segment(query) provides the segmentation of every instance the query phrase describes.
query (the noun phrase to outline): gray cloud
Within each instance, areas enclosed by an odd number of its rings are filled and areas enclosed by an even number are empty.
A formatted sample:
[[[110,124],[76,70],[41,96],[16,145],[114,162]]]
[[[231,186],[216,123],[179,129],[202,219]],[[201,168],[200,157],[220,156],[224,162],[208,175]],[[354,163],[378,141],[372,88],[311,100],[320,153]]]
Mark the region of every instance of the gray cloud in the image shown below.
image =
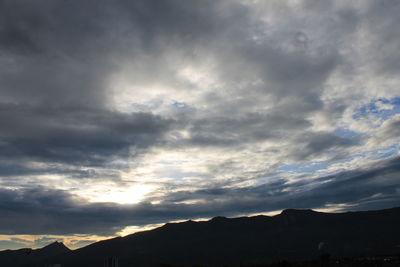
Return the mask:
[[[291,207],[322,207],[330,203],[349,204],[356,208],[378,208],[398,204],[398,185],[394,178],[398,173],[398,158],[383,162],[366,155],[398,144],[398,117],[378,123],[371,113],[360,121],[353,118],[354,112],[374,99],[398,97],[398,11],[400,5],[387,1],[369,1],[354,3],[343,1],[260,1],[165,0],[115,1],[98,0],[78,1],[28,1],[0,0],[0,185],[1,211],[5,219],[0,224],[0,233],[50,234],[93,233],[111,234],[127,225],[157,223],[175,219],[229,215],[276,210]],[[47,176],[68,181],[78,178],[95,178],[84,185],[94,186],[97,179],[110,182],[122,181],[123,174],[129,182],[158,185],[171,191],[154,192],[154,196],[136,205],[89,203],[71,184],[70,192],[50,181],[46,183]],[[279,167],[289,164],[300,164],[322,162],[327,165],[343,163],[346,169],[332,175],[296,176],[280,171]],[[380,162],[381,167],[365,168],[372,162]],[[337,129],[345,133],[339,136]]]
[[[39,188],[24,190],[0,190],[0,210],[4,217],[0,224],[0,234],[69,234],[73,233],[96,234],[113,234],[127,225],[141,225],[155,223],[160,223],[183,218],[198,218],[211,217],[219,215],[233,216],[245,213],[267,212],[287,208],[322,208],[330,204],[338,204],[347,203],[352,205],[350,209],[354,210],[365,208],[375,209],[398,205],[400,200],[400,185],[397,178],[400,171],[400,158],[384,161],[373,169],[339,173],[331,176],[321,177],[312,183],[298,184],[291,184],[281,180],[254,187],[246,187],[233,189],[223,188],[213,188],[187,192],[183,191],[171,194],[162,204],[152,204],[144,202],[136,205],[127,205],[123,206],[109,203],[87,203],[83,200],[64,191]],[[182,201],[199,200],[205,200],[194,204],[183,204]]]
[[[113,156],[130,157],[129,150],[131,146],[139,149],[154,145],[173,122],[148,113],[137,113],[125,114],[104,110],[85,108],[77,109],[61,107],[32,107],[20,105],[3,104],[1,108],[0,122],[3,128],[0,135],[2,139],[1,146],[3,159],[37,160],[47,162],[55,162],[85,166],[92,166],[103,164]]]
[[[166,77],[176,71],[159,60],[169,48],[186,51],[191,55],[197,47],[201,55],[207,53],[216,58],[218,66],[217,76],[234,84],[243,80],[247,82],[262,77],[263,86],[246,86],[230,90],[221,90],[221,100],[226,101],[229,94],[245,96],[250,93],[249,100],[225,105],[222,110],[218,101],[221,113],[206,119],[186,118],[192,137],[188,144],[222,146],[258,141],[288,134],[294,135],[306,129],[310,124],[305,117],[310,112],[321,109],[323,105],[320,99],[321,87],[341,61],[336,46],[329,46],[314,54],[302,49],[288,50],[279,41],[286,42],[287,35],[278,38],[278,43],[269,33],[253,31],[268,25],[252,20],[250,9],[238,3],[221,1],[197,2],[188,3],[177,1],[148,1],[131,3],[127,1],[112,3],[105,1],[89,1],[81,4],[59,1],[34,4],[30,2],[18,3],[3,1],[3,25],[2,37],[7,57],[12,58],[12,66],[3,72],[1,84],[3,98],[8,102],[39,106],[43,109],[63,109],[63,113],[86,113],[88,105],[101,110],[107,109],[109,96],[106,78],[118,70],[115,60],[129,55],[134,63],[138,59],[138,54],[146,54],[152,62],[141,62],[145,67],[128,74],[145,84],[155,77],[173,85],[178,81]],[[68,133],[68,129],[61,130],[69,138],[54,140],[50,137],[49,143],[62,143],[73,150],[76,138],[85,139],[89,150],[118,151],[126,147],[125,141],[103,133],[84,131]],[[61,156],[53,154],[46,155],[46,144],[25,137],[13,141],[24,147],[35,144],[27,154],[36,153],[48,158]],[[35,131],[37,121],[20,118],[24,111],[12,116],[20,120],[20,127],[30,128],[29,132]],[[272,110],[261,110],[260,99],[270,103],[277,100]],[[254,34],[265,36],[266,40],[260,44],[250,40]],[[51,115],[54,120],[62,121],[64,115],[57,111]],[[234,110],[241,115],[229,118],[224,115]],[[83,125],[91,123],[84,114],[82,121],[75,123]],[[256,111],[243,116],[249,105]],[[309,42],[308,36],[304,33],[300,41]],[[48,123],[49,118],[43,113],[42,123]],[[298,30],[287,36],[299,36]],[[80,158],[71,152],[71,158]],[[300,42],[295,37],[291,42]]]
[[[297,141],[298,145],[297,151],[294,151],[292,155],[298,160],[305,159],[309,158],[310,156],[317,155],[321,153],[332,152],[338,152],[342,148],[350,147],[359,145],[362,141],[360,137],[346,138],[338,136],[328,132],[310,132],[303,136],[299,137]]]
[[[189,130],[192,135],[187,141],[193,145],[207,145],[216,146],[220,145],[225,146],[237,146],[246,143],[253,143],[261,140],[278,139],[282,137],[282,132],[303,130],[308,128],[310,126],[310,122],[302,118],[280,114],[272,114],[250,113],[242,116],[230,117],[216,117],[198,120],[190,125]]]
[[[374,41],[371,45],[371,49],[375,50],[373,56],[370,60],[377,61],[378,64],[374,64],[376,71],[381,75],[389,76],[398,74],[399,68],[399,58],[396,52],[400,47],[399,30],[397,26],[400,19],[395,14],[400,11],[400,7],[399,3],[391,3],[385,0],[380,1],[371,1],[366,11],[366,15],[364,18],[365,22],[368,26],[370,31],[374,38]]]

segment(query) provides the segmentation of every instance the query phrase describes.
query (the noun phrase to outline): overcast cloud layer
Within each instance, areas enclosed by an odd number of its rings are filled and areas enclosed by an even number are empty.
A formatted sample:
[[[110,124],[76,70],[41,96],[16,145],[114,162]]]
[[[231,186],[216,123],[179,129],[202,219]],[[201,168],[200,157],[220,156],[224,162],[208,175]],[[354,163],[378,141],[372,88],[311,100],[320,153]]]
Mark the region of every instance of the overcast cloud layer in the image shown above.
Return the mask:
[[[400,159],[399,155],[400,119],[400,16],[400,3],[393,1],[319,1],[159,0],[117,1],[95,0],[74,1],[44,0],[0,0],[0,215],[0,249],[25,243],[16,237],[23,235],[41,236],[37,244],[50,240],[45,235],[84,235],[109,236],[120,232],[128,226],[146,226],[175,220],[244,215],[275,211],[287,208],[311,208],[331,210],[349,210],[386,208],[400,205]]]

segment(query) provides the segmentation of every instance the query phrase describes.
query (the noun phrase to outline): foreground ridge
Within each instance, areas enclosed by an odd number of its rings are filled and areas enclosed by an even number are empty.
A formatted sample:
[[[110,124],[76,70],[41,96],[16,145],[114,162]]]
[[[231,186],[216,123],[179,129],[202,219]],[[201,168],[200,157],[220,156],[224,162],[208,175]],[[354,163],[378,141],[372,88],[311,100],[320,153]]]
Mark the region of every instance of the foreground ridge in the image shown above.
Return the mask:
[[[168,223],[163,226],[152,230],[98,242],[77,250],[71,251],[61,243],[54,243],[37,251],[44,251],[54,247],[58,253],[52,253],[34,261],[23,261],[29,256],[24,256],[23,250],[0,252],[0,260],[6,262],[11,252],[19,253],[17,264],[12,266],[44,266],[51,263],[60,263],[63,267],[82,266],[90,267],[102,266],[105,258],[117,258],[120,266],[159,266],[165,264],[180,266],[190,266],[194,265],[211,266],[233,265],[258,266],[282,262],[321,260],[329,261],[342,258],[369,259],[373,256],[391,255],[393,262],[396,258],[392,255],[400,254],[400,208],[393,208],[384,210],[340,213],[326,213],[309,210],[286,209],[276,216],[263,216],[228,218],[219,216],[207,221],[189,221],[178,223]]]

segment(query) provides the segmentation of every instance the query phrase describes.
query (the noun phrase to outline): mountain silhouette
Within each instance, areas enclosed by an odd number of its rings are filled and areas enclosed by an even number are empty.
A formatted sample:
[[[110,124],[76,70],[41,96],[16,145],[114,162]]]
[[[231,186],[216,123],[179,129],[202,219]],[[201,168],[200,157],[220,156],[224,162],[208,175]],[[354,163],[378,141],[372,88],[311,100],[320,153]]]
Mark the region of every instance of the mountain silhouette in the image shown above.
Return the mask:
[[[49,258],[57,256],[72,251],[62,243],[56,241],[42,248],[38,249],[33,249],[27,248],[16,250],[10,250],[0,251],[0,266],[7,266],[11,267],[16,266],[28,266],[31,264],[35,265],[35,263],[45,261]]]
[[[188,221],[180,223],[168,223],[161,227],[152,230],[98,242],[76,250],[57,249],[60,253],[50,252],[47,258],[42,258],[36,261],[16,261],[19,265],[5,265],[10,266],[42,267],[49,263],[61,263],[63,267],[92,267],[103,266],[104,259],[108,257],[118,257],[120,267],[143,266],[161,266],[165,264],[184,266],[200,265],[205,266],[211,266],[263,264],[287,260],[300,260],[315,259],[324,254],[329,254],[335,257],[354,257],[400,253],[400,208],[393,208],[384,210],[372,211],[337,213],[324,213],[311,210],[302,210],[288,209],[275,216],[261,216],[232,218],[216,217],[208,221]],[[20,255],[24,258],[24,250],[17,250],[14,259]],[[0,259],[4,259],[4,253],[9,253],[13,251],[0,252]],[[44,252],[46,248],[34,251],[35,253]]]

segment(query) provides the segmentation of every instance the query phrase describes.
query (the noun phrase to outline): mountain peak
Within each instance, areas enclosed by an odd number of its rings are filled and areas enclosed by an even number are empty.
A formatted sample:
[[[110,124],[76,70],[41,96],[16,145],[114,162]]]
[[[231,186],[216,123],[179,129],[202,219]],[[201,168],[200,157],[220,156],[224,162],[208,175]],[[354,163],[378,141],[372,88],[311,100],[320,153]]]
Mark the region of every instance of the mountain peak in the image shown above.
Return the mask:
[[[60,242],[56,241],[52,243],[51,243],[46,246],[40,249],[47,250],[51,250],[66,251],[70,251],[70,249],[66,246],[65,246],[63,242]]]
[[[298,215],[313,214],[317,213],[317,212],[311,209],[285,209],[279,214],[284,215]]]
[[[22,250],[0,252],[0,258],[1,266],[25,267],[46,266],[48,262],[58,263],[64,266],[77,266],[94,267],[101,266],[101,260],[109,255],[118,257],[121,264],[132,266],[159,266],[161,261],[172,266],[182,266],[182,263],[188,263],[192,266],[200,262],[207,266],[220,266],[224,263],[235,263],[247,259],[255,258],[259,264],[269,264],[273,261],[290,260],[310,260],[315,259],[322,253],[328,253],[335,257],[359,257],[359,255],[399,255],[400,249],[397,244],[400,237],[400,209],[392,209],[375,211],[336,213],[323,213],[307,209],[286,209],[279,215],[269,217],[265,216],[232,218],[216,217],[208,221],[171,223],[156,229],[144,232],[102,241],[70,252],[61,242],[54,242],[41,249],[31,251],[26,249]],[[350,244],[344,251],[343,244]],[[202,253],[192,253],[198,251]]]

